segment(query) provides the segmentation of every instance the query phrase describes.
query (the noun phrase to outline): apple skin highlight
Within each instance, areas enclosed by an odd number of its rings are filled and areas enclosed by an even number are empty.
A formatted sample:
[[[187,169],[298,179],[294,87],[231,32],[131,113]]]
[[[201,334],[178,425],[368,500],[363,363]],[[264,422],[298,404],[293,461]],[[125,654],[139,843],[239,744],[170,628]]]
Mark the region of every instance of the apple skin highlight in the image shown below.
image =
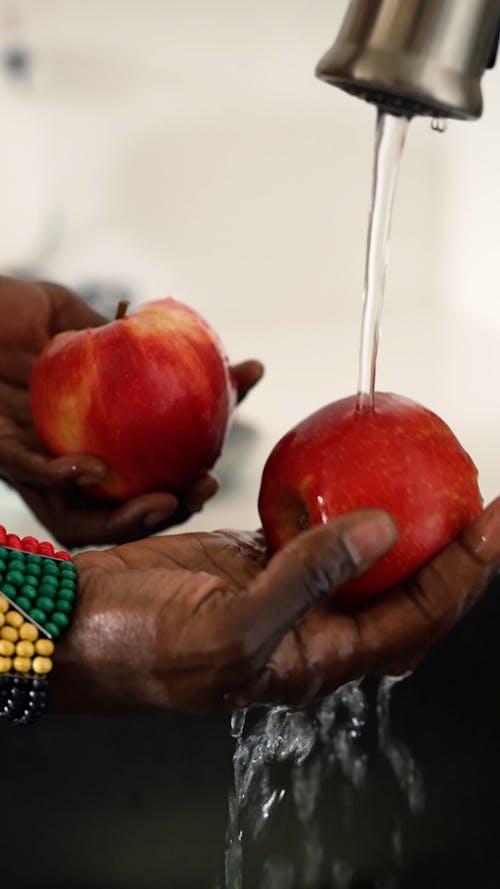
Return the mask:
[[[277,550],[306,528],[358,509],[379,508],[391,513],[398,530],[398,539],[393,549],[359,578],[344,585],[339,592],[339,602],[350,604],[361,603],[380,594],[408,578],[454,538],[482,510],[482,500],[478,486],[476,467],[447,424],[431,411],[411,400],[395,394],[376,392],[373,409],[356,410],[356,396],[348,397],[323,407],[290,430],[274,447],[264,467],[259,497],[259,512],[269,549]]]
[[[131,314],[99,327],[59,334],[44,348],[33,368],[30,384],[30,399],[36,435],[54,456],[82,452],[96,455],[107,463],[110,471],[104,482],[90,489],[95,495],[122,500],[145,492],[163,490],[176,493],[211,468],[221,452],[236,398],[236,392],[228,361],[217,335],[193,309],[171,298],[145,303]]]

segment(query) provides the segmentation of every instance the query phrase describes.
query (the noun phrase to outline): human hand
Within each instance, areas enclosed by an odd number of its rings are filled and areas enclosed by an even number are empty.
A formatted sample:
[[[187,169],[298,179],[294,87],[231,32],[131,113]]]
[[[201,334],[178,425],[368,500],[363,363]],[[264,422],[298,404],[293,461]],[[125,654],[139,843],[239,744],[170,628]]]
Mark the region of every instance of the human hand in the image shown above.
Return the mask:
[[[32,366],[42,349],[55,334],[65,330],[97,326],[107,321],[68,290],[53,284],[23,281],[0,277],[0,476],[16,489],[36,516],[62,544],[68,547],[131,540],[183,521],[201,508],[217,489],[216,480],[207,474],[178,496],[165,492],[154,492],[133,498],[118,506],[91,498],[80,485],[102,481],[108,469],[103,461],[89,454],[75,454],[55,458],[46,452],[35,436],[29,403],[29,382]],[[262,365],[256,361],[248,361],[233,367],[239,401],[262,376]]]
[[[386,514],[373,510],[355,513],[303,533],[269,560],[261,535],[226,531],[152,538],[101,552],[84,552],[75,558],[81,590],[72,625],[58,645],[56,669],[52,681],[53,707],[65,710],[115,710],[145,706],[189,710],[231,709],[271,701],[299,706],[328,694],[346,682],[367,673],[402,672],[414,667],[427,651],[477,600],[500,564],[500,497],[410,581],[386,594],[365,609],[349,615],[335,609],[335,588],[362,571],[391,547],[395,539],[395,528]]]

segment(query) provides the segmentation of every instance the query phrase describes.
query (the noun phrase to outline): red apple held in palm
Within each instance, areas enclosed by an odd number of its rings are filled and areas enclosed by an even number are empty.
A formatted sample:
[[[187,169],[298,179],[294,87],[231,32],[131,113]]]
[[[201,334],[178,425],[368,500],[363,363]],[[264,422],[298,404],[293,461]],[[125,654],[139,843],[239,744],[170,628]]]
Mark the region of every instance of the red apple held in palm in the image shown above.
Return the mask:
[[[57,456],[84,451],[102,458],[109,468],[108,478],[91,492],[111,498],[125,499],[145,492],[163,490],[176,493],[205,473],[214,463],[221,452],[235,400],[235,387],[227,359],[217,335],[193,309],[170,297],[142,305],[133,313],[99,327],[59,334],[45,347],[34,366],[30,383],[31,408],[37,436],[50,452]]]
[[[339,594],[341,603],[352,605],[372,598],[409,577],[446,545],[481,511],[482,505],[475,466],[450,429],[437,415],[417,403],[396,394],[376,393],[373,409],[357,410],[355,396],[345,398],[323,407],[293,428],[275,446],[264,467],[259,499],[259,511],[268,544],[272,551],[280,548],[302,530],[354,510],[365,508],[381,508],[392,514],[398,529],[398,540],[391,551],[359,578],[344,585]]]

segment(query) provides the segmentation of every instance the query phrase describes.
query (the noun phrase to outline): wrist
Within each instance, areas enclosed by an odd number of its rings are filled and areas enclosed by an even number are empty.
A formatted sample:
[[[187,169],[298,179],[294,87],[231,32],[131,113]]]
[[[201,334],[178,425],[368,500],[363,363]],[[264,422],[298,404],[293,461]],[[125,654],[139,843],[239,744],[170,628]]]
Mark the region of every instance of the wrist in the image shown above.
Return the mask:
[[[58,645],[55,657],[55,668],[51,683],[49,705],[51,711],[70,713],[122,712],[158,704],[156,656],[157,611],[148,604],[147,595],[131,596],[123,591],[121,582],[111,587],[102,582],[117,568],[117,558],[112,550],[89,551],[76,556],[74,562],[78,576],[78,596],[71,625]]]
[[[115,651],[117,647],[111,631],[116,622],[109,612],[115,610],[113,603],[98,593],[98,570],[94,570],[92,564],[94,553],[86,553],[75,557],[75,565],[78,575],[78,599],[76,603],[71,626],[58,646],[55,656],[55,670],[51,684],[49,706],[52,711],[69,713],[98,712],[116,708],[119,689],[114,688],[113,679],[117,669]],[[121,694],[127,700],[122,687]]]

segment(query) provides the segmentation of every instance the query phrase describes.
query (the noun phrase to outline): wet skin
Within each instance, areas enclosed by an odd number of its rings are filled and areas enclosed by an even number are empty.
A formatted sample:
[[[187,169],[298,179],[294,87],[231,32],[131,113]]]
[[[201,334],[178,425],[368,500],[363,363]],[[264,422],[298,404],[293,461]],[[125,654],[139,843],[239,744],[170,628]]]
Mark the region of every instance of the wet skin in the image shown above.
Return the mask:
[[[57,665],[52,682],[52,707],[57,710],[104,711],[148,707],[195,711],[232,709],[258,702],[282,702],[299,705],[329,693],[347,681],[366,673],[400,673],[415,667],[431,646],[455,624],[481,595],[500,564],[500,497],[410,581],[386,594],[363,611],[348,615],[335,609],[335,587],[365,569],[394,542],[396,532],[384,513],[373,511],[355,513],[324,526],[307,531],[269,560],[260,535],[226,531],[158,537],[100,552],[84,552],[75,558],[80,578],[80,594],[72,626],[57,647]]]

